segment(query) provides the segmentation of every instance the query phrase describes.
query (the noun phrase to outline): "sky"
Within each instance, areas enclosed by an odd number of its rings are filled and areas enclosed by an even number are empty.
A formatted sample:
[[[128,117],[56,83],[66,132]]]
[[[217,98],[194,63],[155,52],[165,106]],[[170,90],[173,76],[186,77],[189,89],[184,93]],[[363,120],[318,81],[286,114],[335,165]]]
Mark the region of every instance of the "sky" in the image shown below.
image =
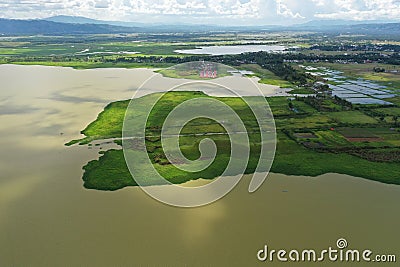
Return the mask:
[[[148,23],[152,22],[177,23],[213,24],[226,25],[287,25],[306,22],[312,20],[330,19],[400,21],[400,0],[0,0],[0,17],[24,19],[41,18],[58,15],[84,16],[95,19],[107,20],[130,21]]]

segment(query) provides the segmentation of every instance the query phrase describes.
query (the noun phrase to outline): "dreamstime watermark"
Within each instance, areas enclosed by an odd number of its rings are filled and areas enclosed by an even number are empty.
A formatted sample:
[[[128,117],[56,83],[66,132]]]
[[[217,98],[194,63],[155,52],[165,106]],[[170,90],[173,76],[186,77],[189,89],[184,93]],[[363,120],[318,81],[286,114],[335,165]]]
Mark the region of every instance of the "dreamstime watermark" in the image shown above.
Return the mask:
[[[336,246],[321,250],[307,249],[301,250],[294,249],[289,251],[284,249],[277,250],[271,249],[266,244],[263,249],[259,250],[257,254],[257,260],[264,262],[322,262],[326,261],[335,262],[378,262],[385,263],[396,262],[396,255],[392,254],[376,254],[372,251],[368,249],[362,250],[354,249],[350,249],[347,240],[343,238],[341,238],[336,241]]]
[[[134,99],[151,93],[160,92],[147,97],[145,102],[131,100],[124,119],[122,144],[126,163],[131,174],[138,186],[153,198],[170,205],[182,207],[193,207],[205,205],[220,199],[233,189],[245,173],[250,160],[252,144],[248,136],[258,134],[257,145],[259,153],[249,186],[248,192],[254,192],[262,185],[268,174],[274,158],[276,145],[276,135],[274,119],[266,98],[258,86],[252,79],[242,76],[239,71],[228,66],[217,63],[199,61],[181,64],[163,71],[168,75],[182,79],[168,79],[156,74],[147,80],[135,93]],[[224,150],[230,149],[229,160],[224,168],[222,175],[208,184],[195,187],[186,187],[173,183],[174,173],[161,173],[154,162],[154,155],[151,159],[145,142],[152,138],[161,142],[161,146],[155,149],[162,149],[162,153],[158,156],[164,160],[164,167],[185,172],[189,175],[195,175],[209,168],[216,160],[219,148],[213,138],[221,139],[222,135],[229,140],[229,145],[225,145]],[[200,157],[194,160],[188,159],[181,150],[182,131],[186,125],[197,119],[208,119],[223,127],[224,131],[213,132],[212,128],[205,127],[202,131],[197,128],[193,128],[197,131],[186,135],[197,138]],[[243,109],[235,109],[220,97],[234,97],[251,111],[251,117],[255,125],[251,125],[251,133],[245,125],[250,121],[242,121]],[[158,115],[164,115],[166,110],[159,110],[157,104],[161,101],[171,104],[172,108],[161,121],[162,127],[158,125],[150,125]],[[175,95],[167,95],[173,91],[185,92],[191,96],[174,99]]]

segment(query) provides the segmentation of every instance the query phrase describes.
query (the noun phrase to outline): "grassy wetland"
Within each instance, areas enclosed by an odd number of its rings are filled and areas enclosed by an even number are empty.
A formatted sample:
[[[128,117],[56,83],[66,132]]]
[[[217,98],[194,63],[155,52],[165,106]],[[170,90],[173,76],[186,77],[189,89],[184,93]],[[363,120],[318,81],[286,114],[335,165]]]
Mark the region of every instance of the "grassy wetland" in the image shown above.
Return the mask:
[[[0,262],[4,266],[258,266],[257,251],[266,244],[275,248],[314,248],[320,251],[334,245],[340,236],[346,238],[351,248],[370,249],[382,255],[400,252],[398,231],[400,191],[399,182],[399,127],[400,106],[399,89],[400,41],[394,25],[385,34],[374,26],[369,33],[353,34],[345,27],[338,32],[280,31],[259,28],[249,31],[215,32],[211,31],[187,32],[118,34],[0,35],[0,73],[2,89],[0,93],[0,127],[3,156],[0,165],[2,172],[0,191]],[[171,83],[183,78],[198,79],[197,74],[169,71],[167,67],[190,61],[211,61],[225,64],[242,71],[241,75],[256,76],[273,112],[277,129],[277,151],[271,172],[263,185],[254,195],[247,192],[251,175],[246,175],[230,194],[211,205],[193,209],[183,209],[161,204],[146,195],[135,183],[126,165],[121,144],[130,140],[121,139],[125,112],[133,91],[156,72],[160,80]],[[132,147],[132,153],[145,151],[154,167],[172,182],[184,186],[199,186],[210,181],[225,168],[230,143],[221,126],[213,121],[200,119],[187,125],[180,136],[180,151],[191,160],[199,157],[199,144],[203,138],[213,138],[218,149],[217,161],[202,173],[184,173],[174,168],[165,155],[159,139],[159,128],[168,110],[185,100],[200,97],[220,100],[239,111],[248,129],[252,152],[246,173],[253,173],[260,142],[253,116],[241,100],[207,91],[208,96],[195,90],[168,94],[156,105],[146,130],[145,147]],[[178,54],[175,50],[192,50],[198,47],[244,45],[283,45],[287,50],[278,53],[265,51],[235,55],[204,55]],[[159,90],[151,89],[132,101],[137,105],[145,105],[158,96]],[[298,262],[299,266],[317,266],[321,264]],[[350,264],[364,267],[364,262]],[[207,135],[192,135],[193,131]],[[154,186],[162,191],[166,186]],[[275,261],[274,266],[286,266]],[[383,266],[397,266],[395,262]],[[376,267],[382,263],[369,263]]]
[[[19,36],[3,38],[0,43],[0,63],[55,66],[64,66],[79,69],[104,68],[157,68],[157,72],[166,77],[198,79],[198,73],[183,73],[166,68],[183,62],[208,60],[233,66],[247,75],[259,77],[259,82],[288,89],[287,96],[269,97],[268,101],[276,120],[278,141],[276,158],[272,167],[273,172],[295,175],[306,175],[315,176],[330,172],[348,174],[386,183],[399,184],[399,85],[399,44],[395,42],[382,42],[379,37],[350,35],[341,37],[341,42],[312,33],[294,31],[282,33],[203,33],[159,34],[154,33],[87,35],[84,41],[80,36]],[[86,165],[84,175],[85,187],[106,190],[114,190],[135,184],[128,174],[120,149],[105,151],[98,161],[93,161]],[[95,121],[82,131],[84,139],[69,141],[67,145],[78,144],[92,146],[93,141],[112,138],[119,142],[127,101],[118,101],[108,105]],[[158,140],[153,140],[146,143],[154,165],[161,172],[168,173],[174,183],[201,178],[211,179],[217,176],[228,155],[221,154],[221,165],[207,173],[197,174],[193,176],[176,172],[165,159]],[[286,47],[284,52],[264,51],[231,55],[194,55],[177,53],[183,50],[189,51],[201,47],[237,46],[239,45],[273,45]],[[182,137],[182,149],[189,158],[198,156],[198,143],[201,137]],[[205,121],[200,128],[189,125],[189,131],[208,132],[213,124]],[[224,135],[215,136],[221,152],[227,144]],[[252,141],[254,160],[257,155],[257,137]],[[244,108],[236,99],[229,99],[229,103],[238,108]],[[154,128],[160,127],[162,121],[152,121]],[[251,173],[254,162],[250,163],[246,172]],[[161,115],[166,110],[160,101]],[[246,123],[255,123],[250,116]],[[137,101],[147,101],[146,96]],[[223,129],[212,129],[217,133]],[[217,72],[220,78],[223,72]]]
[[[271,172],[293,175],[319,176],[326,173],[340,173],[392,184],[399,184],[400,160],[400,133],[397,129],[395,122],[391,122],[390,117],[400,111],[400,107],[371,107],[359,106],[349,109],[339,103],[329,103],[342,107],[341,111],[326,109],[318,110],[319,106],[314,106],[300,98],[294,99],[286,97],[271,97],[267,99],[275,117],[277,129],[277,149]],[[213,136],[206,136],[216,141],[218,153],[214,164],[202,172],[196,173],[187,173],[177,169],[165,158],[160,139],[160,131],[163,120],[174,107],[186,100],[196,97],[209,97],[201,92],[170,92],[161,98],[150,115],[146,131],[146,150],[157,171],[173,183],[181,183],[201,178],[206,179],[213,179],[221,174],[229,159],[229,137],[221,134],[225,132],[220,125],[208,120],[193,121],[184,127],[180,139],[180,147],[184,155],[190,159],[196,159],[200,156],[198,148],[199,143],[204,137],[200,134],[217,133]],[[127,168],[122,150],[112,149],[103,153],[99,159],[89,162],[84,168],[84,186],[91,189],[106,190],[114,190],[136,185]],[[73,142],[85,145],[92,141],[112,138],[121,145],[122,123],[129,100],[110,103],[98,117],[81,132],[87,137]],[[257,123],[254,116],[242,100],[238,98],[218,98],[237,111],[245,122],[251,145],[251,157],[245,173],[252,173],[258,161],[259,151],[259,133],[255,130]],[[144,106],[155,94],[132,100]],[[380,114],[387,114],[383,121]],[[317,99],[327,102],[328,100]]]

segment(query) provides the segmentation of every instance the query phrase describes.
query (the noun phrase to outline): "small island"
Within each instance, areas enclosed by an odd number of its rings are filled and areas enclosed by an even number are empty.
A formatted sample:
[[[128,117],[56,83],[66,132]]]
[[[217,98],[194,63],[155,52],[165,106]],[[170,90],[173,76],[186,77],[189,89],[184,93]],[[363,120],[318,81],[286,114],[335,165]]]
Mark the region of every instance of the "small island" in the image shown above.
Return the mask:
[[[277,137],[277,149],[271,172],[292,175],[317,176],[327,173],[340,173],[391,184],[400,184],[400,136],[396,114],[400,114],[400,97],[395,97],[389,100],[395,105],[355,105],[336,97],[318,95],[303,97],[268,97],[267,99],[275,118]],[[230,141],[221,125],[214,121],[202,118],[191,121],[183,128],[180,143],[181,152],[189,159],[195,160],[200,156],[198,146],[203,137],[201,133],[216,133],[206,137],[213,139],[218,149],[217,155],[213,163],[206,169],[197,173],[187,173],[175,167],[166,157],[163,151],[160,138],[162,123],[171,110],[184,101],[199,97],[211,97],[201,92],[175,92],[167,93],[161,97],[150,114],[146,128],[146,150],[156,170],[171,182],[177,184],[201,178],[206,179],[214,179],[222,173],[229,160],[230,154]],[[115,190],[136,185],[126,165],[122,148],[103,151],[100,159],[91,161],[84,167],[83,179],[85,188],[100,190]],[[111,103],[99,114],[98,118],[87,126],[82,132],[86,138],[71,141],[67,145],[79,144],[87,145],[96,140],[111,139],[121,147],[123,122],[126,110],[131,100],[124,100]],[[254,115],[242,99],[231,97],[213,97],[227,104],[239,114],[247,129],[250,142],[250,158],[245,173],[254,173],[260,151],[260,135]],[[132,100],[136,106],[145,105],[162,94],[155,93]]]

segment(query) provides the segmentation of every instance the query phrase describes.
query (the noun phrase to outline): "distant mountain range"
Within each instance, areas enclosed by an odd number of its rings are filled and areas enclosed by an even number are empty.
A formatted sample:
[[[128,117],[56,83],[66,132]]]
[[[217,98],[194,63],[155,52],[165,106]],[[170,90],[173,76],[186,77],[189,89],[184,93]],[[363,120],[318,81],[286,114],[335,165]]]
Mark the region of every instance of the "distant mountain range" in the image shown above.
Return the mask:
[[[44,20],[56,22],[66,23],[89,24],[105,24],[117,26],[132,27],[141,27],[152,26],[161,25],[157,23],[149,24],[137,22],[113,21],[98,20],[84,17],[80,16],[71,16],[59,15],[46,18]],[[294,25],[291,27],[318,27],[323,26],[346,25],[372,24],[393,23],[393,21],[373,20],[362,21],[346,20],[313,20],[308,22],[300,24]],[[205,26],[203,25],[190,25],[186,24],[186,26]],[[285,26],[274,25],[271,27],[283,27]],[[216,27],[216,25],[206,25],[211,26]],[[166,24],[161,24],[162,25]]]
[[[335,24],[319,24],[316,22],[300,25],[293,27],[303,30],[307,30],[319,32],[323,33],[338,34],[353,34],[366,35],[387,36],[396,37],[396,39],[400,39],[400,23],[393,23],[371,22],[362,22],[358,23],[352,21],[351,23]],[[339,21],[336,23],[340,23]]]
[[[380,24],[391,23],[395,23],[394,21],[376,20],[365,20],[361,21],[349,20],[314,20],[301,24],[295,25],[301,27],[316,27],[337,26],[344,25],[348,26],[350,25],[371,24]]]
[[[134,27],[126,27],[116,26],[105,24],[79,24],[65,23],[55,22],[44,20],[20,20],[4,19],[0,19],[0,34],[5,35],[30,35],[41,34],[46,35],[69,34],[94,34],[117,33],[129,33],[136,32],[139,30]]]
[[[110,21],[98,20],[84,17],[80,16],[73,16],[57,15],[59,16],[54,16],[46,18],[43,20],[61,23],[84,24],[105,24],[114,26],[131,27],[135,27],[142,26],[140,27],[149,26],[149,24],[134,22],[114,21]]]
[[[159,33],[170,32],[199,32],[222,31],[312,31],[330,34],[371,34],[383,36],[392,36],[400,37],[400,23],[389,23],[382,21],[356,21],[334,20],[311,21],[304,24],[290,26],[233,26],[201,25],[193,25],[187,24],[177,25],[147,24],[134,22],[112,21],[105,21],[92,19],[84,17],[68,16],[56,16],[38,20],[26,20],[0,19],[0,35],[34,35],[41,34],[45,35],[90,34],[133,33],[146,32]]]
[[[172,24],[150,23],[133,22],[117,21],[112,21],[98,20],[84,17],[80,16],[73,16],[57,15],[59,16],[54,16],[43,19],[43,20],[62,23],[79,24],[105,24],[114,26],[125,27],[131,27],[140,28],[141,31],[150,32],[172,32],[204,31],[223,30],[227,27],[222,26],[212,25],[190,24]],[[231,27],[234,28],[241,28],[239,27]]]

